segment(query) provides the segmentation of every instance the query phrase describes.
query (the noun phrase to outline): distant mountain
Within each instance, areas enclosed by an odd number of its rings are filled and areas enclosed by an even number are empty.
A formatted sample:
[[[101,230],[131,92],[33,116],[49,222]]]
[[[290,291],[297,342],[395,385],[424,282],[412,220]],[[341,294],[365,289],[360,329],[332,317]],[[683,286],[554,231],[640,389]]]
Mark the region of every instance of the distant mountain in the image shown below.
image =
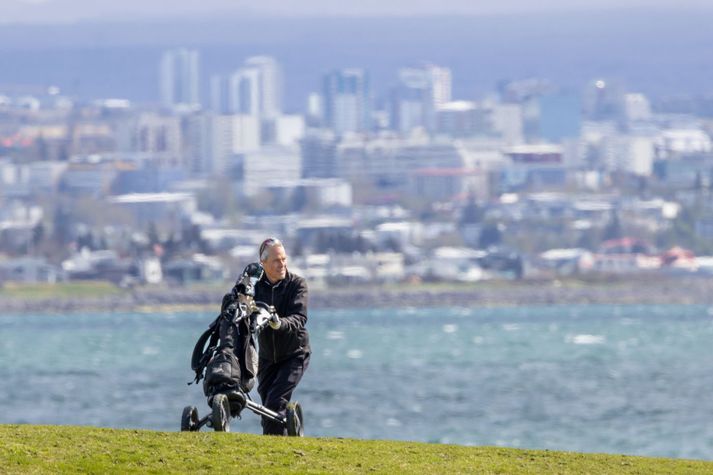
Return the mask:
[[[248,54],[273,54],[284,66],[287,85],[287,106],[301,110],[307,92],[318,90],[322,73],[334,67],[362,67],[369,68],[377,97],[395,80],[397,68],[427,61],[453,68],[455,97],[472,98],[493,90],[498,80],[539,76],[570,87],[579,87],[596,76],[621,80],[628,89],[658,95],[713,92],[713,63],[708,56],[713,49],[712,10],[685,11],[632,9],[613,12],[591,12],[468,17],[460,16],[385,18],[231,18],[123,23],[84,23],[51,26],[7,25],[0,28],[0,90],[16,84],[59,85],[65,92],[85,98],[124,97],[140,101],[155,101],[158,96],[158,62],[162,49],[174,46],[194,46],[201,50],[205,90],[209,75],[229,71],[239,65]]]

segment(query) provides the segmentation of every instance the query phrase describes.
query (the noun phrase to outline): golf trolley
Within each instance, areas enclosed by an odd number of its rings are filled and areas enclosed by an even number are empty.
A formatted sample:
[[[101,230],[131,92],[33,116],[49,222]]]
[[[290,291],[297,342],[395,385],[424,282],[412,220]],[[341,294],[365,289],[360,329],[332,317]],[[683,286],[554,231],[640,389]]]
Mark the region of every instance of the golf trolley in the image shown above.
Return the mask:
[[[256,337],[275,316],[274,308],[262,302],[254,301],[254,286],[264,273],[261,264],[253,263],[246,267],[233,292],[224,298],[221,314],[213,321],[197,342],[193,352],[191,365],[196,374],[195,383],[203,379],[203,388],[212,412],[201,418],[195,406],[185,406],[181,419],[181,431],[199,431],[204,425],[220,432],[230,432],[230,418],[239,416],[245,407],[260,416],[282,424],[289,436],[303,437],[303,419],[301,405],[297,402],[288,403],[285,417],[251,400],[250,394],[257,371],[257,354],[255,346]]]

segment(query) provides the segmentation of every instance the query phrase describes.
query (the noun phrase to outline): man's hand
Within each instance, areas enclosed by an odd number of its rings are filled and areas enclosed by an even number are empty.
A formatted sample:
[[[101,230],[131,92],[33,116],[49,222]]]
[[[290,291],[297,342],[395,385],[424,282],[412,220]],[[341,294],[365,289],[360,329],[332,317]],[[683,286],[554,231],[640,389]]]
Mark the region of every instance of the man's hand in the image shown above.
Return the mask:
[[[281,321],[274,307],[270,306],[270,318],[268,322],[269,326],[274,330],[278,330],[281,326]]]

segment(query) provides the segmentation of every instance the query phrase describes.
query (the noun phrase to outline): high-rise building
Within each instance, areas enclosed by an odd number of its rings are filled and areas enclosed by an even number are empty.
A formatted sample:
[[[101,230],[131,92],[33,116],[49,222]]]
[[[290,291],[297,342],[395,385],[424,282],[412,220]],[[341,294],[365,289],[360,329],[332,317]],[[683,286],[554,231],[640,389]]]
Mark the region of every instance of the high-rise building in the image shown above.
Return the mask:
[[[186,163],[188,169],[193,173],[199,175],[204,175],[233,173],[239,162],[239,155],[260,150],[260,126],[259,121],[256,117],[244,115],[218,115],[210,113],[203,113],[187,117],[184,133],[188,143]]]
[[[283,81],[283,76],[280,66],[274,58],[267,56],[255,56],[248,58],[245,62],[245,67],[258,71],[258,79],[260,92],[259,103],[259,113],[262,119],[273,119],[280,115],[282,111]]]
[[[613,135],[603,139],[601,145],[601,151],[603,160],[603,164],[608,171],[623,171],[634,174],[644,176],[648,176],[652,174],[655,155],[654,138],[650,137],[631,135]]]
[[[199,87],[199,53],[195,50],[181,48],[164,52],[160,64],[160,92],[162,105],[169,108],[180,107],[196,108],[200,106]]]
[[[331,72],[323,77],[324,119],[325,125],[333,130],[336,134],[341,135],[352,132],[364,132],[370,128],[370,92],[368,74],[362,69],[344,69]]]
[[[241,68],[230,76],[229,83],[229,101],[231,113],[248,115],[256,117],[261,117],[261,106],[263,93],[260,80],[260,71],[255,68]]]
[[[337,148],[339,141],[335,134],[329,131],[323,130],[315,130],[305,136],[301,142],[302,178],[331,178],[338,177],[339,173],[337,161]]]
[[[583,99],[583,112],[585,117],[592,120],[618,120],[622,119],[624,104],[624,87],[621,82],[610,80],[597,79],[589,83],[584,90]]]
[[[416,128],[421,128],[431,131],[435,129],[435,115],[437,110],[451,101],[451,74],[449,69],[433,65],[428,65],[416,68],[404,68],[399,71],[399,78],[398,85],[392,90],[390,122],[392,128],[406,134]]]
[[[232,113],[230,95],[230,78],[226,76],[218,75],[211,77],[210,86],[210,103],[209,101],[210,110],[218,114],[228,114]]]
[[[215,112],[223,114],[238,114],[254,116],[262,120],[273,120],[281,114],[282,108],[282,95],[283,85],[281,68],[273,58],[265,56],[249,57],[244,63],[242,67],[228,76],[218,76],[213,78],[211,82],[211,109]]]
[[[421,128],[431,130],[433,125],[434,105],[432,82],[430,74],[427,70],[415,68],[404,68],[399,71],[399,84],[392,90],[391,112],[390,116],[391,128],[402,133],[408,133],[417,128]]]
[[[437,110],[435,128],[437,133],[459,138],[475,136],[480,132],[482,133],[485,129],[481,118],[483,111],[477,104],[471,101],[454,101],[444,104]]]
[[[452,84],[451,69],[433,65],[429,65],[424,68],[428,72],[431,81],[433,105],[437,109],[452,100]]]

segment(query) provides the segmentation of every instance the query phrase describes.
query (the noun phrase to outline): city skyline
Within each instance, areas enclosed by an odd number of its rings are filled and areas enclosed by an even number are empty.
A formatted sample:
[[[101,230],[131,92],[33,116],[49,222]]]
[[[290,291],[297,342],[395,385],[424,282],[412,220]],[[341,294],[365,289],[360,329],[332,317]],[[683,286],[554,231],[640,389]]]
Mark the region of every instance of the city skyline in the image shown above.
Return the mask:
[[[618,79],[650,96],[712,93],[710,64],[702,60],[700,52],[713,48],[713,35],[706,15],[683,11],[664,13],[640,9],[634,21],[604,12],[584,15],[538,14],[493,18],[479,17],[345,18],[325,19],[233,18],[152,22],[145,21],[44,26],[17,25],[0,28],[0,64],[13,65],[0,69],[0,91],[12,91],[14,86],[59,87],[66,95],[89,100],[105,97],[118,97],[146,103],[158,99],[156,62],[164,50],[182,47],[198,50],[201,56],[201,96],[206,101],[211,76],[232,74],[248,56],[268,55],[280,62],[288,83],[282,95],[283,110],[300,111],[308,94],[319,89],[319,77],[334,68],[362,68],[368,70],[374,91],[385,91],[398,81],[398,69],[416,66],[427,60],[453,70],[452,95],[457,98],[478,97],[494,88],[499,81],[538,77],[574,88],[595,77]]]

